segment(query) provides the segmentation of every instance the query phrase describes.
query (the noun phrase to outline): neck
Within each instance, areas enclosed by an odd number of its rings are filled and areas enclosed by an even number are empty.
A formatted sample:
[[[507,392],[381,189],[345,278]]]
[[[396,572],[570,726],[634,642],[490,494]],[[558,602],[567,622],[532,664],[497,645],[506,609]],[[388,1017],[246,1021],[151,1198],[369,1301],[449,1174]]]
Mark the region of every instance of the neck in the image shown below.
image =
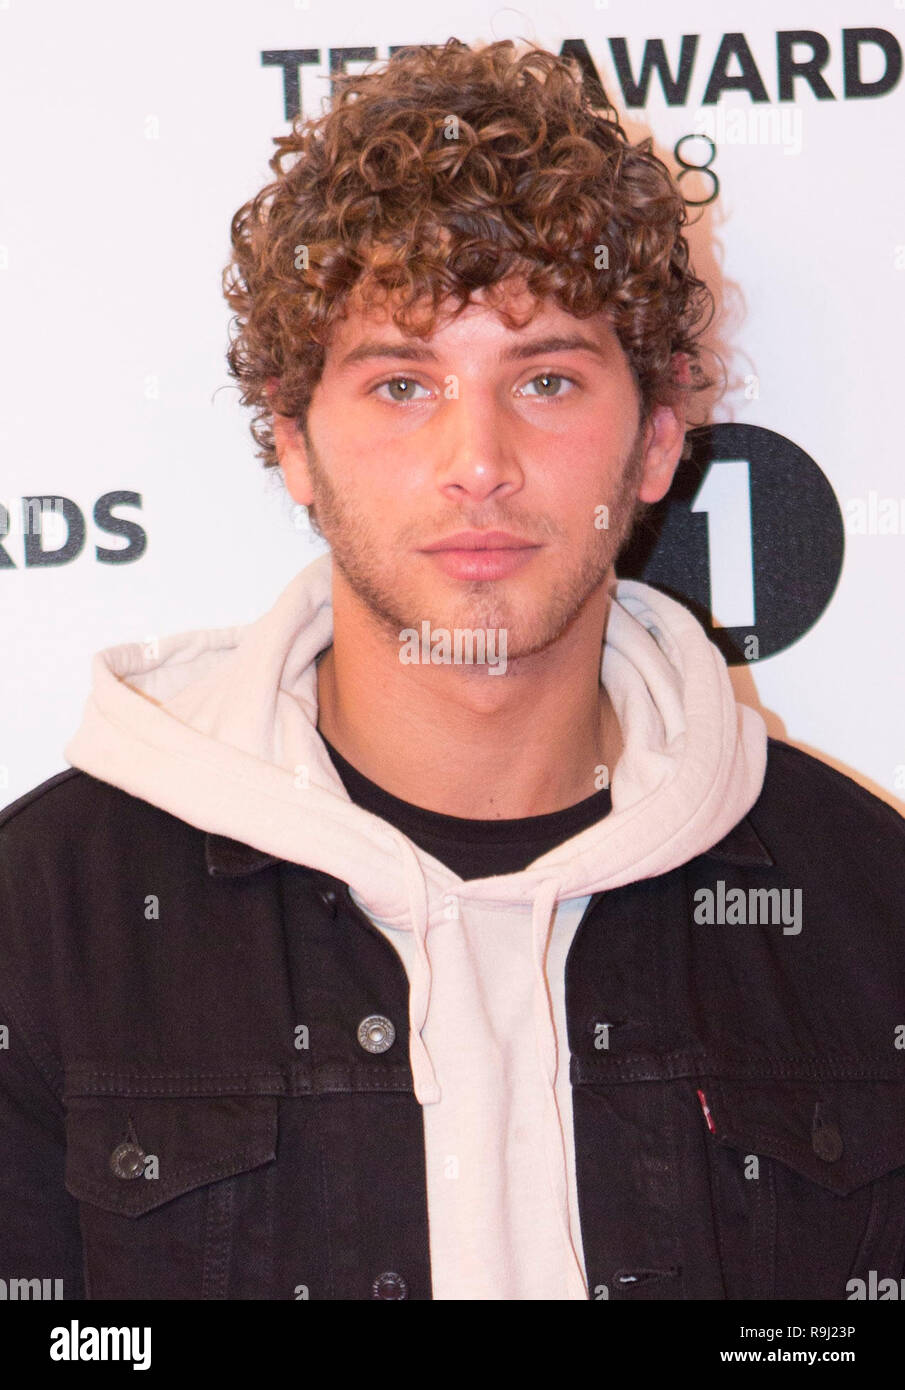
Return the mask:
[[[362,774],[396,797],[429,810],[470,819],[510,819],[556,812],[585,799],[607,784],[600,768],[611,774],[621,752],[619,725],[599,678],[603,636],[609,611],[610,574],[559,638],[542,652],[508,661],[505,673],[491,677],[486,668],[457,665],[405,665],[399,661],[399,646],[366,613],[334,567],[333,601],[334,637],[317,667],[318,727],[323,736]]]

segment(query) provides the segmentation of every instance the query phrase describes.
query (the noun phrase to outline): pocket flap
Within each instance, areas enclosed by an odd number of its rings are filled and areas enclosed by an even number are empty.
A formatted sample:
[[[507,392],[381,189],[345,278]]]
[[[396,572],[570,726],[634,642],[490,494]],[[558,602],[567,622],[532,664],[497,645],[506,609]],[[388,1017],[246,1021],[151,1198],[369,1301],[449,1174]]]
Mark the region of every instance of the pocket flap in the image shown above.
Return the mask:
[[[126,1216],[138,1216],[194,1188],[253,1169],[275,1158],[278,1098],[272,1096],[144,1098],[103,1096],[70,1098],[67,1102],[65,1188],[76,1198]]]
[[[775,1158],[805,1178],[843,1196],[896,1169],[905,1167],[905,1081],[805,1081],[769,1080],[747,1081],[709,1078],[698,1083],[707,1103],[716,1141],[747,1153]]]

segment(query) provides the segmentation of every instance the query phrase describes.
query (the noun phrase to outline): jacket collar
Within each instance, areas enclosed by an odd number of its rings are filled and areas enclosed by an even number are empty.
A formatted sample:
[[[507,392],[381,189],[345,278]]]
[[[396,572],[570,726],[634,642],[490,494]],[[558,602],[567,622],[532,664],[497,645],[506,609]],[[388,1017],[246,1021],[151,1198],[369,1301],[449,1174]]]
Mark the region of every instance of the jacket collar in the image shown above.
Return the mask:
[[[744,816],[722,840],[704,853],[708,856],[741,866],[773,866],[776,862],[756,831],[748,816]]]
[[[208,874],[212,876],[244,876],[281,861],[278,858],[228,837],[208,832],[205,841],[205,855]],[[749,819],[746,815],[722,840],[705,852],[707,856],[740,866],[773,866],[775,861],[755,830]]]
[[[228,837],[208,832],[205,838],[205,855],[207,871],[210,876],[240,876],[252,873],[269,865],[280,862],[278,858]]]

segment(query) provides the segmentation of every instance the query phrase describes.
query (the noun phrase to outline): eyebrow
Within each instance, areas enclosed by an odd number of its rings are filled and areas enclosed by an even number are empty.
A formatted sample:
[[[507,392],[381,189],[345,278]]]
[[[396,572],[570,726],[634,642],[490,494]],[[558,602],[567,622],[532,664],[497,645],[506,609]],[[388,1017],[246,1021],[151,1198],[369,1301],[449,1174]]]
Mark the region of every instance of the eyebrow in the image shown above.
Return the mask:
[[[365,340],[345,355],[339,365],[341,370],[366,360],[388,358],[415,361],[438,361],[437,353],[421,341],[405,339],[396,341]],[[536,338],[509,347],[498,354],[498,361],[520,360],[536,356],[544,356],[560,352],[581,350],[590,352],[600,357],[605,357],[605,350],[592,339],[580,334],[562,335],[554,334]]]

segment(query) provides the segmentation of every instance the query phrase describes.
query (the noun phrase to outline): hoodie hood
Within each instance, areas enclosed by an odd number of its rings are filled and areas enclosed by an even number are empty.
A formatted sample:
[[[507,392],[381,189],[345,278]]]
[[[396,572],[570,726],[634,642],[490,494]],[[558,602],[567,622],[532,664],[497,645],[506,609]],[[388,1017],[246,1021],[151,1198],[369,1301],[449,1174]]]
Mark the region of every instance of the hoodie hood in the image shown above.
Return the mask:
[[[516,873],[465,881],[385,821],[351,802],[318,733],[316,658],[332,642],[332,559],[328,552],[299,572],[264,616],[246,626],[179,633],[150,644],[126,643],[99,652],[93,659],[92,686],[81,725],[64,750],[69,763],[202,829],[234,839],[278,858],[322,871],[349,884],[352,900],[390,931],[412,933],[409,1003],[410,1055],[415,1093],[422,1106],[440,1101],[440,1084],[423,1037],[431,1003],[430,931],[447,918],[450,893],[463,905],[530,905],[534,1027],[538,1061],[547,1086],[550,1125],[563,1134],[556,1110],[557,1037],[544,966],[557,904],[670,871],[714,846],[745,816],[760,794],[766,766],[766,729],[759,713],[736,703],[725,661],[686,608],[642,582],[619,580],[613,587],[600,674],[620,724],[624,751],[610,775],[612,812]],[[567,1241],[566,1167],[555,1145],[548,1150],[549,1172]]]

